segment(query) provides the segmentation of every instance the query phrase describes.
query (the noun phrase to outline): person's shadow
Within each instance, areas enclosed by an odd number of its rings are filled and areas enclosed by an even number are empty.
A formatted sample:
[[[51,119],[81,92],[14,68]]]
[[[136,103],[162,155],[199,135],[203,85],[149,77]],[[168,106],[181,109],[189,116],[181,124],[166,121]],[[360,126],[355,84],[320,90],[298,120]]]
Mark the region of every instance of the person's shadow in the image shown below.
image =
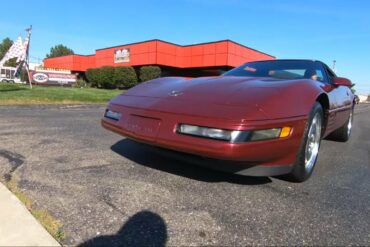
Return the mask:
[[[142,211],[129,218],[127,221],[115,235],[111,235],[101,236],[90,239],[83,243],[78,246],[83,247],[110,246],[116,247],[121,246],[165,246],[167,239],[167,227],[165,222],[162,217],[155,213],[148,211]]]

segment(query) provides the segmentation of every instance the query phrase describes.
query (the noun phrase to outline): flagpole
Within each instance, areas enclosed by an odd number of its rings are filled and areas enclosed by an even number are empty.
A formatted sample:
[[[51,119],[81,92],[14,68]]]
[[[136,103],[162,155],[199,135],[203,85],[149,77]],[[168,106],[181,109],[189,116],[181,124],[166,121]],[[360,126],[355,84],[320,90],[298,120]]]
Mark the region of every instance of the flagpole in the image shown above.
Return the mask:
[[[26,29],[28,32],[28,42],[26,52],[26,67],[25,65],[27,73],[28,76],[30,89],[32,89],[32,85],[31,78],[29,70],[29,50],[31,34],[32,29],[32,25],[30,25],[30,28]]]

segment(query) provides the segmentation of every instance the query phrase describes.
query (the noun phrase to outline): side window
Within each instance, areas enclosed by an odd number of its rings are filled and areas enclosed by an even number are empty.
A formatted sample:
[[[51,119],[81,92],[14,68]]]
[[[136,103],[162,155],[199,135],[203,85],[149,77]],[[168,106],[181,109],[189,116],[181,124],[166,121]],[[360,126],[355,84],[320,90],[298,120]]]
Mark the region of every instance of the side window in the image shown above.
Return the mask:
[[[318,77],[318,79],[316,80],[323,82],[328,82],[323,78],[325,78],[323,72],[322,74],[322,70],[318,69],[316,69],[316,74]]]
[[[325,68],[329,78],[330,83],[332,83],[334,77],[336,77],[336,74],[326,65],[325,64]]]
[[[333,72],[326,66],[327,65],[320,62],[317,62],[317,67],[316,72],[319,79],[318,80],[323,82],[326,83],[330,84],[332,80],[330,79],[334,76],[336,75],[332,73],[330,75],[328,71]]]
[[[321,63],[320,62],[316,62],[315,65],[316,68],[315,69],[317,77],[318,77],[317,80],[322,82],[325,83],[330,83],[331,80],[328,77],[328,75],[325,70],[326,70],[325,66]]]
[[[336,76],[332,71],[332,70],[327,67],[328,75],[329,73],[330,78],[336,77]]]

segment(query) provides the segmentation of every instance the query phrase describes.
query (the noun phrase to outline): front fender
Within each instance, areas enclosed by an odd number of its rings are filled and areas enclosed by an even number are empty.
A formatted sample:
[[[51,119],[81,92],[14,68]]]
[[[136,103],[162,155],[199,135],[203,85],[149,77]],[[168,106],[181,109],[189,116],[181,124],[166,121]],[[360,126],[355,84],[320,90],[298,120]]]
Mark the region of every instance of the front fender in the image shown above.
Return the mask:
[[[291,84],[288,86],[275,89],[277,90],[275,94],[270,94],[269,97],[257,103],[260,108],[272,119],[278,119],[282,118],[293,117],[308,116],[308,115],[319,96],[326,93],[321,86],[319,82],[315,82],[310,80],[304,81],[301,80]]]

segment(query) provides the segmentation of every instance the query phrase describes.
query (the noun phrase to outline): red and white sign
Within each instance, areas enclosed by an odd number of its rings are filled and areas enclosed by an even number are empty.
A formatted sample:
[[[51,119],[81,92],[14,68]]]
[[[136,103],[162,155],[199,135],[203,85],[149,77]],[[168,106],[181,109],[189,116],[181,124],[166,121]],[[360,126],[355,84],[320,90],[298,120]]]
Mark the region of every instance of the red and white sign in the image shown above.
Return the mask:
[[[31,79],[33,84],[52,85],[71,85],[75,83],[76,81],[76,75],[72,74],[54,73],[48,72],[44,72],[32,71],[31,74]]]

